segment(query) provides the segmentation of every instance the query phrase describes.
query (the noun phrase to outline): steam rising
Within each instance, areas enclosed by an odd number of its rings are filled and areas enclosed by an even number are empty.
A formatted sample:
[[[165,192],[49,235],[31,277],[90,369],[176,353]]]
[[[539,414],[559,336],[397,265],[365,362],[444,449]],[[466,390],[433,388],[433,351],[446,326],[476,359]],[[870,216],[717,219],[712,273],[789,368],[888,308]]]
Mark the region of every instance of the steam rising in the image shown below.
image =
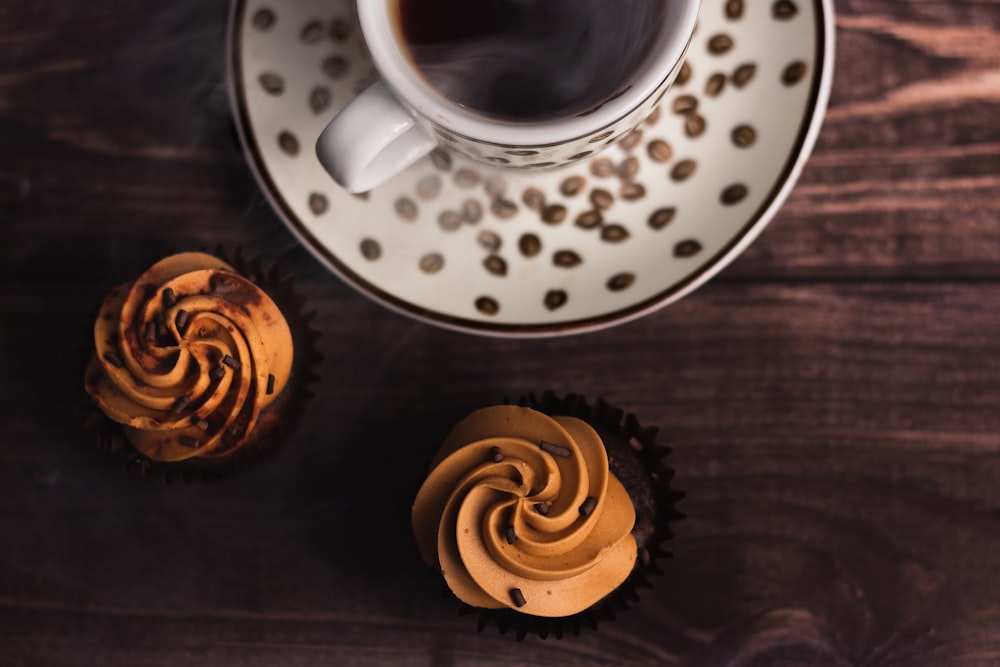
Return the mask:
[[[459,2],[414,2],[415,8],[467,12],[460,19],[466,23],[442,37],[438,28],[435,41],[409,42],[411,55],[425,77],[439,92],[464,106],[489,115],[518,120],[535,120],[572,115],[591,109],[621,90],[642,64],[655,39],[664,14],[664,0],[478,0],[465,6],[475,5],[475,10],[455,10]],[[469,25],[469,13],[475,14],[476,23]]]

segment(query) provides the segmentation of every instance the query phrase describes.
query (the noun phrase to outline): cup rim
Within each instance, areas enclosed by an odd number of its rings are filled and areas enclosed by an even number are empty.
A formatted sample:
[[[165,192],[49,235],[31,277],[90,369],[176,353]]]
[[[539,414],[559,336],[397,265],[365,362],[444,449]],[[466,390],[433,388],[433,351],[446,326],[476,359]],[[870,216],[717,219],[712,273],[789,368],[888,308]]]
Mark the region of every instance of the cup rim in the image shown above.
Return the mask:
[[[376,68],[384,81],[411,113],[452,134],[483,143],[490,143],[505,147],[542,147],[556,145],[590,136],[622,119],[638,108],[661,88],[663,83],[676,76],[694,32],[698,16],[700,0],[673,0],[666,5],[659,48],[653,50],[646,58],[628,91],[607,101],[595,111],[587,114],[532,122],[510,121],[489,117],[466,109],[449,101],[434,89],[413,67],[400,42],[395,19],[389,12],[398,0],[358,1],[357,6],[362,32]]]

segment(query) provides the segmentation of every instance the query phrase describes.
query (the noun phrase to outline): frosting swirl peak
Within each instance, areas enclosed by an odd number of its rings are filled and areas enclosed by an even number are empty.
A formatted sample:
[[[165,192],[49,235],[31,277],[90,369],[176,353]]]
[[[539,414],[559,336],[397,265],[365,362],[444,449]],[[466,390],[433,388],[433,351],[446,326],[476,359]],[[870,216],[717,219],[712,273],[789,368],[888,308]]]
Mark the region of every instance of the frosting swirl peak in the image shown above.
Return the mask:
[[[226,456],[244,444],[262,412],[281,392],[291,373],[293,345],[289,326],[275,303],[256,284],[239,275],[233,267],[211,255],[192,252],[170,256],[153,265],[133,283],[122,285],[111,291],[103,303],[94,328],[96,352],[87,368],[85,383],[88,394],[109,418],[123,425],[127,437],[138,450],[153,460],[166,462]]]
[[[430,566],[439,568],[452,591],[465,603],[482,608],[510,607],[535,616],[558,617],[572,615],[596,603],[620,585],[633,569],[637,548],[631,533],[636,513],[627,492],[608,467],[607,453],[599,435],[584,421],[570,417],[551,417],[526,407],[495,406],[475,411],[452,430],[433,461],[431,471],[414,500],[412,522],[421,556]]]

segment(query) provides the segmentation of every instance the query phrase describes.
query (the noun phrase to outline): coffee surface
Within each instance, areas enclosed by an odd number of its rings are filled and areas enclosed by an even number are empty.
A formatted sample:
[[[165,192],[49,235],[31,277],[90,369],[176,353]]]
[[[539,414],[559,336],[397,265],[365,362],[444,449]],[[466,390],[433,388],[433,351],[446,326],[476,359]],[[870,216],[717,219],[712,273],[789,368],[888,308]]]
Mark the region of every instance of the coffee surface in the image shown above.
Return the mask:
[[[582,114],[623,91],[652,49],[661,26],[667,0],[396,0],[400,29],[413,63],[426,80],[444,96],[464,107],[490,117],[519,122],[546,120]]]

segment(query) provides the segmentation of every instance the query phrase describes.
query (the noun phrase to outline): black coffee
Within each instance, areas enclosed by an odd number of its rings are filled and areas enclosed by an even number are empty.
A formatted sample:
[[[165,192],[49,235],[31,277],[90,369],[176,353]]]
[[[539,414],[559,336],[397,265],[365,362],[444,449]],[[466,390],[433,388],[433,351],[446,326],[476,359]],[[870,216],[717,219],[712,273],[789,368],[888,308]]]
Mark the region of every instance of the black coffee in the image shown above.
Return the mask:
[[[435,89],[456,103],[488,116],[520,122],[559,118],[584,113],[622,91],[643,63],[656,39],[663,20],[667,0],[397,0],[399,27],[414,64]]]

